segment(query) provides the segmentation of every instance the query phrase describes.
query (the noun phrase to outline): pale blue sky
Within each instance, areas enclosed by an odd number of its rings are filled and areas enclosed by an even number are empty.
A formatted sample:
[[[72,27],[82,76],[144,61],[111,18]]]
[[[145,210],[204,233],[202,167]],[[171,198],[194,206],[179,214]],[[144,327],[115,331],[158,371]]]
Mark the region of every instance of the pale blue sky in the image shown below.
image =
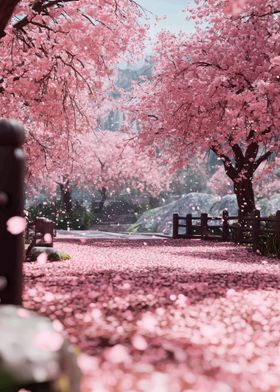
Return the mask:
[[[137,3],[143,7],[147,11],[146,13],[149,18],[150,28],[150,42],[147,42],[146,47],[146,54],[151,54],[155,39],[156,34],[163,29],[168,30],[176,34],[181,31],[187,33],[194,32],[194,25],[186,20],[186,13],[182,11],[191,4],[193,4],[193,0],[136,0]],[[166,19],[156,22],[155,17],[158,16],[166,16]],[[120,68],[125,68],[128,66],[127,63],[120,62]],[[133,65],[137,67],[136,68],[142,65],[142,60],[137,65]]]
[[[146,9],[154,14],[159,16],[166,15],[166,19],[159,22],[157,27],[151,26],[151,31],[152,35],[164,28],[176,33],[180,31],[189,32],[193,31],[193,26],[190,22],[186,21],[186,17],[183,11],[192,1],[190,0],[137,0],[137,3],[144,7]]]

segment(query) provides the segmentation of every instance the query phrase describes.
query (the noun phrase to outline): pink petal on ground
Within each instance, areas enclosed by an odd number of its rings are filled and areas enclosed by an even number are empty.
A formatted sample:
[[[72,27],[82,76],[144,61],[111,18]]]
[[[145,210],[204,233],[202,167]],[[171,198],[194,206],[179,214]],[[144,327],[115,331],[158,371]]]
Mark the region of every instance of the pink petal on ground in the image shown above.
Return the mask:
[[[77,361],[79,366],[82,371],[83,372],[87,374],[87,373],[91,373],[93,371],[98,368],[98,360],[94,357],[84,354],[80,354]]]
[[[114,363],[121,363],[126,362],[130,360],[130,356],[126,347],[120,344],[118,344],[110,348],[106,349],[104,353],[104,356],[107,361]]]
[[[47,262],[48,256],[46,252],[42,252],[44,253],[39,254],[37,258],[37,262],[42,264]]]
[[[144,351],[148,346],[146,339],[142,336],[140,335],[134,335],[131,340],[132,342],[132,344],[137,350]]]
[[[157,320],[151,313],[147,312],[142,316],[142,317],[139,323],[143,329],[144,329],[151,332],[154,331],[154,330],[158,323]]]

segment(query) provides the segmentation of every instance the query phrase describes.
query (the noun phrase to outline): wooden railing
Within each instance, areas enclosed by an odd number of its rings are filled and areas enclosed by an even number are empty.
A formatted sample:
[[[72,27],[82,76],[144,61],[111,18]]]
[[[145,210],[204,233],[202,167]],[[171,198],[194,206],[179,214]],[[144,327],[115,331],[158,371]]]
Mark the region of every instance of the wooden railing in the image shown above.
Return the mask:
[[[195,217],[188,213],[186,216],[179,216],[179,214],[173,214],[173,233],[172,237],[175,239],[182,238],[198,238],[212,240],[229,241],[233,241],[237,243],[249,243],[253,244],[254,248],[258,247],[259,241],[265,237],[274,236],[276,242],[280,245],[280,211],[277,211],[276,215],[272,217],[261,217],[258,209],[249,217],[244,218],[239,214],[236,216],[229,216],[227,210],[224,210],[221,217],[212,217],[205,213],[201,213],[200,217]],[[216,223],[213,225],[210,223]]]

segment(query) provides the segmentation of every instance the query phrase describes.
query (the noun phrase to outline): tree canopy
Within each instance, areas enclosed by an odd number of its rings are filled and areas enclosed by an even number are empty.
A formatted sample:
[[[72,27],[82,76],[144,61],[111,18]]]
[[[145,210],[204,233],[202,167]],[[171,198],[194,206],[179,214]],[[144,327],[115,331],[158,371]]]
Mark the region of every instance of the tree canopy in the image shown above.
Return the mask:
[[[280,123],[279,108],[280,103],[279,84],[280,77],[279,2],[270,0],[239,2],[239,8],[229,9],[230,3],[215,0],[210,2],[197,1],[195,7],[191,7],[187,10],[190,18],[196,22],[196,32],[190,36],[180,34],[176,36],[167,32],[162,32],[158,38],[154,59],[155,71],[151,80],[135,88],[135,95],[129,107],[133,119],[141,121],[140,139],[143,146],[156,146],[165,153],[167,163],[180,167],[195,153],[211,148],[223,162],[226,174],[233,182],[241,212],[246,213],[251,212],[255,207],[252,179],[257,168],[273,154],[279,152],[279,127]]]
[[[146,28],[138,22],[143,12],[136,2],[129,0],[100,0],[93,2],[88,0],[72,1],[52,1],[42,0],[31,2],[22,0],[17,6],[1,40],[0,53],[0,87],[1,117],[17,119],[23,123],[27,131],[27,142],[25,147],[29,171],[34,172],[38,160],[45,162],[53,155],[65,157],[71,149],[72,140],[76,133],[81,133],[97,127],[99,118],[110,108],[110,98],[109,93],[114,84],[117,65],[124,54],[131,58],[142,50],[142,40]],[[13,4],[6,2],[8,12],[9,6]]]

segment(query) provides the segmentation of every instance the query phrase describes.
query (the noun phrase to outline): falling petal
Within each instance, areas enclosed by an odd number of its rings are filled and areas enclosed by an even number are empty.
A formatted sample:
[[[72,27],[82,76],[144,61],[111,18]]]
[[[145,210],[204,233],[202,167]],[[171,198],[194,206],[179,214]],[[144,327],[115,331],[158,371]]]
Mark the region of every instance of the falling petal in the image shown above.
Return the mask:
[[[7,231],[14,235],[17,235],[21,233],[25,230],[27,223],[25,218],[23,217],[18,216],[14,216],[7,220]]]

